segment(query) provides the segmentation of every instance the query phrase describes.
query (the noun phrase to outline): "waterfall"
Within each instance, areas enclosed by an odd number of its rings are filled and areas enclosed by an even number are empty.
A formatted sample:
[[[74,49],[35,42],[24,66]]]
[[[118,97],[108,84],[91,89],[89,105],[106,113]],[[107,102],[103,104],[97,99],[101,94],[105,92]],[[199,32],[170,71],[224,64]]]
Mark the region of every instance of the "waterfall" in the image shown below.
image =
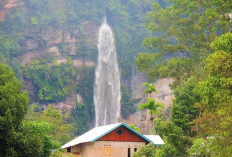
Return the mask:
[[[117,60],[116,50],[115,46],[114,37],[113,33],[105,18],[104,23],[100,26],[99,30],[98,41],[98,63],[95,72],[95,77],[94,96],[95,114],[96,122],[96,126],[106,125],[115,123],[118,121],[120,114],[120,102],[121,98],[120,85],[120,75]]]

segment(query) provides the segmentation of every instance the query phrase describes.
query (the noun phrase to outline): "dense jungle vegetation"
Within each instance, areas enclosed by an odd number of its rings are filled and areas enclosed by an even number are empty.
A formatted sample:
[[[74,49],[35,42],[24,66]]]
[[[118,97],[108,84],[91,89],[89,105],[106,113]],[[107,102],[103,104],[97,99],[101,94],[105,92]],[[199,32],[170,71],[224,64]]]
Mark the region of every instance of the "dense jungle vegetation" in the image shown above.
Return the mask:
[[[231,141],[232,129],[232,111],[231,101],[232,96],[231,83],[232,52],[231,15],[232,2],[227,0],[201,0],[197,1],[191,0],[167,0],[167,5],[164,7],[158,3],[154,3],[152,11],[148,13],[146,27],[152,34],[143,40],[143,45],[149,48],[151,52],[143,53],[139,53],[135,61],[139,70],[145,72],[151,81],[158,78],[172,78],[173,82],[171,86],[174,92],[175,99],[171,108],[171,113],[170,117],[166,117],[165,111],[159,113],[154,121],[156,133],[163,137],[165,144],[158,151],[157,156],[166,157],[198,156],[207,157],[212,156],[223,157],[232,155],[232,145]],[[150,147],[144,149],[149,151]]]
[[[2,144],[0,148],[5,150],[0,156],[33,156],[49,156],[52,150],[57,148],[75,136],[79,135],[88,130],[89,123],[93,123],[94,119],[93,91],[94,77],[94,67],[74,67],[73,59],[89,59],[95,61],[97,60],[97,47],[88,36],[94,30],[86,30],[84,23],[89,23],[98,28],[106,15],[108,23],[112,26],[115,35],[118,58],[121,74],[121,80],[129,82],[132,75],[132,67],[134,64],[134,56],[144,48],[141,45],[142,41],[146,35],[146,31],[144,25],[147,11],[151,11],[151,5],[153,1],[147,0],[119,0],[121,1],[110,0],[19,0],[24,4],[12,8],[6,12],[4,20],[0,22],[0,60],[3,64],[1,68],[1,75],[5,77],[9,71],[10,77],[16,81],[15,78],[19,81],[32,83],[35,88],[35,94],[30,101],[25,93],[23,96],[25,100],[21,106],[12,100],[11,107],[5,103],[1,104],[1,117],[4,121],[0,127],[4,132],[1,137]],[[133,105],[139,101],[131,99],[131,91],[130,86],[122,85],[122,117],[126,118],[137,109]],[[83,103],[77,101],[71,113],[67,111],[58,111],[49,104],[53,104],[65,101],[68,96],[77,93],[81,95]],[[75,46],[76,55],[68,53],[71,49],[70,44],[63,39],[59,42],[53,42],[60,37],[59,30],[64,34],[68,32],[76,39]],[[52,46],[58,47],[60,52],[59,56],[64,58],[68,61],[63,63],[58,63],[57,58],[54,54],[47,53]],[[39,51],[40,56],[23,64],[26,54],[37,55]],[[4,5],[9,2],[5,0],[0,2],[0,10],[6,10]],[[7,122],[10,118],[17,119],[17,125],[13,126],[16,121],[9,122],[9,126],[7,126]],[[17,92],[20,94],[19,90],[24,90],[19,82]],[[35,149],[30,147],[29,143],[36,143]],[[1,97],[1,101],[9,101],[9,97],[5,98]],[[5,89],[5,79],[0,86]],[[59,126],[64,126],[59,130],[52,131]],[[28,42],[34,46],[34,48],[28,47]],[[12,137],[9,141],[3,137]],[[36,141],[40,135],[42,140]],[[13,97],[14,93],[8,94]],[[14,140],[19,142],[14,144]],[[16,114],[14,110],[18,110]],[[53,38],[52,42],[49,40]],[[22,136],[26,137],[21,139]]]
[[[25,5],[14,8],[5,16],[5,21],[0,22],[0,61],[9,65],[15,72],[16,77],[20,80],[32,82],[36,89],[36,94],[31,101],[39,105],[44,104],[47,106],[50,104],[62,102],[71,94],[78,93],[82,96],[84,103],[77,102],[76,106],[71,115],[75,128],[75,135],[78,135],[88,130],[88,125],[94,121],[93,91],[94,77],[94,67],[83,67],[78,68],[74,67],[72,60],[78,58],[84,59],[97,60],[97,46],[93,44],[85,33],[91,34],[93,30],[86,31],[83,24],[88,22],[95,26],[99,27],[106,15],[108,23],[112,26],[115,35],[118,58],[121,74],[121,80],[130,81],[132,74],[132,67],[134,63],[133,59],[137,52],[142,50],[141,44],[146,34],[144,24],[147,11],[151,10],[151,1],[145,0],[131,0],[127,1],[123,0],[118,1],[110,0],[101,0],[97,1],[91,0],[48,0],[21,0]],[[135,112],[136,109],[134,103],[140,101],[131,99],[131,88],[122,84],[122,114],[125,119],[129,114]],[[52,54],[46,53],[36,59],[32,59],[28,64],[22,64],[22,60],[25,55],[29,53],[43,52],[47,52],[51,46],[57,46],[61,52],[60,57],[64,57],[69,61],[61,64],[56,61],[57,57]],[[52,43],[47,39],[47,35],[54,34],[54,40],[60,37],[57,31],[61,30],[63,34],[70,32],[72,36],[77,39],[75,48],[76,54],[69,54],[70,46],[64,39],[58,43]],[[31,50],[26,47],[25,41],[32,41],[38,44],[37,48]],[[3,1],[0,5],[2,9],[8,1]],[[72,32],[78,32],[77,34]]]
[[[0,134],[0,156],[55,156],[61,152],[50,152],[57,149],[71,138],[88,130],[88,125],[94,117],[93,94],[94,67],[75,68],[72,61],[76,57],[84,57],[96,60],[97,47],[92,47],[90,42],[85,39],[81,23],[85,21],[91,21],[99,26],[103,17],[107,16],[109,24],[113,27],[115,35],[122,80],[131,78],[132,72],[132,67],[134,60],[138,70],[145,72],[151,83],[160,78],[170,78],[174,80],[171,86],[175,96],[169,117],[164,109],[150,113],[155,113],[154,126],[154,134],[158,134],[164,139],[165,145],[156,148],[156,156],[153,152],[155,148],[151,144],[143,148],[134,156],[183,157],[187,156],[216,157],[226,157],[232,156],[232,51],[231,17],[232,2],[228,0],[166,0],[165,2],[156,0],[152,1],[140,0],[101,0],[97,1],[91,0],[23,0],[24,7],[13,8],[10,15],[6,15],[4,22],[0,22]],[[67,53],[69,46],[64,42],[57,44],[67,58],[67,63],[58,64],[52,55],[46,55],[25,65],[21,65],[20,56],[27,53],[23,48],[22,41],[28,38],[39,41],[39,49],[46,49],[49,45],[42,38],[43,31],[48,31],[52,28],[60,29],[64,32],[74,28],[81,32],[76,37],[78,41],[78,55],[71,55]],[[50,104],[64,100],[70,92],[78,93],[82,96],[84,104],[77,102],[75,107],[71,113],[57,110]],[[131,90],[122,85],[122,115],[125,119],[129,114],[135,112],[134,104],[139,100],[131,100]],[[27,92],[22,92],[23,87],[20,80],[31,80],[37,90],[37,103],[47,105],[47,110],[36,104],[29,105],[29,100]],[[7,2],[1,1],[0,8]],[[146,31],[143,27],[146,18]],[[153,8],[148,4],[153,3]],[[150,102],[156,102],[150,98]],[[139,51],[138,56],[134,58]]]

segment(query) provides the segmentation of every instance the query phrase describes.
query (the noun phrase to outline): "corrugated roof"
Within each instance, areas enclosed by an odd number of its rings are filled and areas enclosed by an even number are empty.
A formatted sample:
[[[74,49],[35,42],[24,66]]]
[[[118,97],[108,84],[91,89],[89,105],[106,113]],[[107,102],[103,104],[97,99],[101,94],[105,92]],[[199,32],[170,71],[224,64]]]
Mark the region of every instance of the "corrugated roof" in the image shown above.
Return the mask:
[[[159,135],[144,135],[144,136],[152,141],[153,144],[154,142],[154,145],[163,145],[164,143],[164,142]]]
[[[100,136],[108,132],[114,128],[120,125],[122,123],[115,123],[117,124],[108,125],[97,127],[96,127],[80,136],[73,140],[62,146],[62,148],[66,148],[72,146],[82,143],[90,142]]]
[[[144,139],[149,142],[158,143],[157,145],[160,145],[160,140],[162,141],[162,139],[157,135],[156,139],[158,139],[159,141],[159,142],[155,142],[149,138],[145,136],[144,136],[136,131],[130,128],[130,127],[123,123],[118,123],[114,124],[108,125],[96,127],[82,135],[73,140],[62,146],[63,149],[66,148],[82,143],[90,142],[94,142],[105,135],[109,133],[117,128],[121,126],[124,126]]]

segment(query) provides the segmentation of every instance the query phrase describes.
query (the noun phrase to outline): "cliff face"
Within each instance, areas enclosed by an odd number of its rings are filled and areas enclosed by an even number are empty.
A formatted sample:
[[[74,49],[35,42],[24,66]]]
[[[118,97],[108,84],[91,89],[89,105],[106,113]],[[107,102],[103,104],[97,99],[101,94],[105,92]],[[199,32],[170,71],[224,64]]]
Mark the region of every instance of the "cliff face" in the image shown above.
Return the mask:
[[[142,103],[146,102],[146,96],[143,91],[144,91],[144,87],[142,87],[142,84],[147,81],[145,74],[137,71],[135,68],[134,71],[131,82],[132,93],[132,97],[135,98],[143,98],[140,102],[135,105],[137,109],[135,113],[130,115],[124,122],[128,124],[133,124],[141,129],[141,133],[146,134],[151,134],[152,132],[153,124],[151,121],[150,116],[148,112],[148,110],[138,110],[139,104]],[[169,84],[173,83],[171,79],[160,79],[155,82],[155,87],[157,91],[157,93],[152,93],[152,97],[156,102],[160,102],[163,103],[166,109],[168,114],[169,114],[169,110],[172,104],[173,99],[174,101],[174,96],[172,91],[169,86]]]
[[[99,24],[91,20],[83,20],[77,24],[66,27],[56,26],[58,27],[48,26],[45,28],[35,25],[25,28],[23,35],[19,43],[21,47],[21,52],[17,59],[19,60],[22,67],[33,61],[51,58],[49,59],[58,64],[67,63],[70,59],[75,69],[81,69],[84,67],[96,67],[98,31]],[[131,78],[126,78],[122,80],[126,88],[132,92],[132,99],[143,98],[140,103],[145,101],[146,96],[142,93],[144,89],[141,84],[148,81],[144,73],[139,73],[134,66]],[[19,8],[27,14],[31,14],[29,8],[24,4],[22,0],[6,0],[0,2],[0,22],[4,22],[8,16],[9,20],[14,13],[14,10]],[[172,104],[173,95],[168,85],[172,81],[167,79],[166,79],[156,81],[156,88],[158,93],[151,95],[156,101],[163,102],[167,108]],[[138,111],[139,102],[136,105],[137,110],[135,114],[130,115],[128,119],[124,121],[130,124],[134,124],[140,127],[143,133],[149,133],[151,130],[152,124],[146,110],[142,111]],[[75,91],[69,91],[68,96],[61,102],[54,103],[55,108],[62,110],[66,110],[71,111],[78,102],[83,104],[85,103],[80,93],[76,93]],[[23,77],[22,80],[24,87],[29,93],[31,103],[36,103],[46,108],[48,104],[38,102],[37,90],[32,81]],[[61,10],[65,8],[62,0],[58,0],[56,4],[53,4],[54,10]],[[74,81],[76,86],[78,86],[81,73],[76,75],[78,75]],[[33,17],[31,17],[28,22],[33,22]]]
[[[0,3],[0,10],[1,8],[0,13],[0,22],[4,22],[5,20],[6,13],[7,14],[9,14],[11,9],[14,8],[16,8],[24,5],[22,1],[20,0],[1,0]]]
[[[26,38],[20,42],[21,48],[24,53],[18,57],[21,61],[21,65],[24,66],[32,61],[38,60],[49,57],[53,59],[57,64],[67,63],[70,58],[74,66],[77,70],[85,66],[89,67],[93,67],[96,65],[95,60],[91,57],[82,55],[81,46],[81,40],[77,38],[80,34],[77,26],[72,29],[65,31],[61,29],[50,28],[46,30],[33,30],[33,32],[30,30],[27,31]],[[86,40],[88,40],[89,46],[87,47],[96,51],[97,47],[97,37],[98,27],[96,24],[89,22],[85,22],[80,26],[85,28],[85,33],[80,35]],[[65,101],[54,104],[55,108],[61,109],[70,110],[75,106],[78,99],[77,95],[73,94],[75,93],[71,91]],[[31,92],[35,90],[32,83],[29,83],[28,80],[23,80],[26,89]],[[36,98],[35,94],[30,94],[31,103],[36,103]],[[41,36],[34,38],[34,34],[41,34]],[[43,105],[45,108],[46,106],[44,103]]]
[[[60,27],[47,26],[46,28],[36,27],[28,27],[24,29],[23,35],[19,43],[21,47],[21,55],[17,56],[18,61],[19,60],[22,67],[28,64],[33,61],[44,59],[48,59],[48,58],[57,64],[67,63],[69,59],[72,61],[73,65],[77,70],[86,67],[94,67],[96,64],[94,58],[98,55],[94,53],[97,52],[97,45],[98,25],[91,21],[83,21],[78,25],[73,25],[68,28]],[[6,17],[10,19],[17,13],[15,10],[19,9],[28,15],[30,13],[30,9],[20,0],[7,0],[0,2],[0,22],[4,22]],[[54,104],[55,108],[68,110],[70,111],[76,104],[78,102],[84,103],[79,93],[77,96],[74,91],[70,91],[68,95],[64,101]],[[32,81],[23,77],[21,82],[24,84],[24,88],[29,92],[29,96],[32,103],[37,103],[46,108],[47,104],[43,104],[39,103],[37,93],[38,92]],[[63,9],[62,0],[56,4],[57,5],[53,4],[54,9]],[[84,51],[88,51],[85,49],[89,49],[90,55],[86,55]],[[87,43],[83,49],[83,42]],[[77,76],[76,85],[80,76]]]

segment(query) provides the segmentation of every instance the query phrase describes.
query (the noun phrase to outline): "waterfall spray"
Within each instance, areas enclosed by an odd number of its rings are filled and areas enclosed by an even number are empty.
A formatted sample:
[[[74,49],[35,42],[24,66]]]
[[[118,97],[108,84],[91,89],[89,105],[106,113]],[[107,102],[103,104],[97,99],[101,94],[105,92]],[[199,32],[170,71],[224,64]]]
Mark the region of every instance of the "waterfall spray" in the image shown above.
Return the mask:
[[[100,26],[99,30],[98,43],[98,63],[95,72],[95,77],[94,96],[95,114],[96,122],[96,126],[106,125],[115,123],[118,121],[120,114],[120,102],[121,98],[120,85],[120,75],[118,66],[117,57],[113,33],[110,27],[107,23],[106,18],[104,18],[104,23]]]

